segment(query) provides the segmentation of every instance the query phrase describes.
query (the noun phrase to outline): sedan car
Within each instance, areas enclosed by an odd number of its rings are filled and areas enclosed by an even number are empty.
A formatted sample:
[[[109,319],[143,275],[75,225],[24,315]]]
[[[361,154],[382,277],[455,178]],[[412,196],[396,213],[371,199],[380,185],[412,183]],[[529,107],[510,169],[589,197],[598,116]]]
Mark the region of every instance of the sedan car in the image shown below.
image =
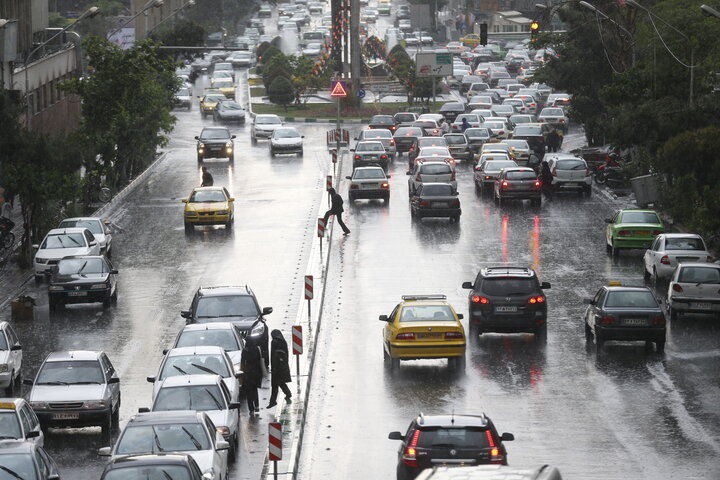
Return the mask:
[[[236,86],[231,78],[222,77],[212,80],[211,87],[219,89],[227,98],[231,99],[235,99],[235,94]]]
[[[494,202],[499,205],[503,200],[510,199],[529,199],[532,206],[540,206],[541,202],[541,183],[533,169],[525,167],[510,167],[500,171],[494,183]]]
[[[471,128],[466,129],[464,133],[467,139],[473,154],[473,155],[477,154],[484,143],[490,140],[492,136],[492,132],[488,129],[483,127],[479,127],[475,128],[471,127]]]
[[[431,119],[426,119],[422,120],[421,119],[414,121],[412,126],[421,128],[425,136],[441,136],[445,133],[436,121]]]
[[[174,95],[175,99],[175,108],[185,108],[190,111],[192,107],[192,93],[189,88],[185,87],[181,87]]]
[[[109,258],[112,257],[112,232],[109,227],[109,222],[98,217],[76,217],[64,219],[60,222],[57,228],[86,228],[90,230],[100,247],[100,253],[105,255]]]
[[[208,480],[222,480],[228,478],[228,452],[230,446],[216,429],[215,425],[205,412],[189,411],[165,411],[159,412],[140,413],[132,416],[118,438],[113,448],[105,447],[98,449],[99,456],[111,456],[111,463],[128,456],[135,455],[149,456],[161,453],[180,454],[188,454],[192,457]],[[159,479],[167,480],[167,476],[163,472]]]
[[[396,152],[396,147],[392,132],[385,129],[368,129],[360,132],[356,140],[361,141],[369,140],[374,141],[379,141],[382,143],[385,150],[392,157]]]
[[[453,221],[458,222],[461,214],[461,207],[456,188],[451,183],[422,183],[410,198],[410,207],[411,217],[416,220],[431,217],[447,217]]]
[[[400,127],[394,132],[393,137],[395,141],[396,150],[398,154],[408,152],[412,146],[417,146],[417,140],[425,135],[423,131],[420,127],[410,126],[405,127]]]
[[[187,324],[177,336],[175,341],[171,348],[208,346],[218,346],[223,348],[230,358],[234,367],[241,364],[242,351],[245,345],[245,340],[243,334],[233,323],[227,322],[214,322],[210,323]],[[166,354],[168,350],[164,350],[163,354]]]
[[[230,194],[225,187],[198,187],[194,188],[188,198],[181,201],[185,204],[183,218],[184,216],[184,226],[186,232],[192,232],[196,226],[211,225],[223,225],[228,229],[232,229],[234,222],[234,203],[235,199]]]
[[[88,228],[74,227],[72,228],[52,229],[46,236],[40,245],[33,245],[37,250],[34,260],[34,273],[36,282],[39,283],[43,279],[45,275],[52,273],[59,260],[67,256],[100,255],[100,245]]]
[[[386,367],[394,370],[398,368],[401,360],[448,358],[449,364],[460,370],[465,368],[466,341],[464,328],[460,320],[464,317],[457,313],[447,301],[445,295],[403,295],[402,300],[389,315],[380,315],[379,320],[385,323],[383,330],[383,353]]]
[[[652,279],[655,284],[660,280],[669,279],[680,264],[691,262],[714,262],[715,260],[709,252],[704,241],[700,235],[687,233],[665,233],[657,236],[650,247],[644,254],[644,274],[646,279]]]
[[[551,173],[551,183],[544,186],[551,192],[557,192],[562,190],[579,192],[583,196],[590,197],[592,189],[592,174],[585,160],[570,154],[549,153],[545,155],[544,161],[547,161],[549,169]]]
[[[390,199],[390,190],[389,177],[381,167],[377,166],[368,166],[366,167],[358,167],[354,169],[352,176],[345,176],[350,182],[348,193],[348,197],[351,202],[358,199],[383,199],[387,205]]]
[[[449,42],[447,45],[447,49],[449,53],[459,55],[464,52],[466,51],[466,49],[464,45],[460,42],[456,42],[452,41],[454,42]]]
[[[458,39],[465,46],[473,48],[480,44],[480,36],[476,34],[468,34]]]
[[[458,114],[454,121],[450,125],[451,129],[450,131],[454,133],[464,133],[463,128],[463,121],[467,119],[467,123],[471,126],[467,128],[479,128],[482,123],[484,122],[484,118],[480,115],[473,113],[461,113],[463,114]]]
[[[302,55],[308,57],[316,59],[316,58],[320,57],[324,50],[324,44],[319,42],[311,42],[306,45],[302,50]]]
[[[204,118],[208,115],[211,115],[218,102],[226,100],[227,98],[224,94],[218,93],[213,93],[209,94],[206,94],[198,97],[201,116]]]
[[[41,428],[38,418],[27,401],[21,398],[0,398],[0,439],[5,440],[19,440],[28,441],[41,447],[44,445],[44,433]]]
[[[296,154],[299,156],[303,156],[303,140],[304,136],[300,134],[295,127],[280,127],[282,128],[277,128],[271,133],[269,144],[270,156],[273,157],[277,154]]]
[[[500,160],[495,160],[490,157],[489,158],[479,162],[474,171],[474,183],[477,191],[483,194],[490,191],[494,188],[494,184],[501,171],[506,168],[513,168],[518,166],[516,162],[507,158]]]
[[[238,103],[232,100],[224,100],[217,104],[213,111],[213,120],[220,122],[237,122],[241,124],[245,124],[246,113],[245,109]]]
[[[505,139],[502,144],[508,145],[515,161],[518,162],[518,165],[531,167],[535,166],[531,160],[531,156],[535,157],[535,162],[537,158],[533,153],[529,145],[526,140],[516,139]]]
[[[585,299],[587,306],[584,318],[586,340],[590,342],[594,338],[598,352],[607,340],[639,341],[654,342],[658,352],[663,352],[666,338],[666,320],[659,303],[650,289],[646,287],[628,287],[619,285],[619,282],[613,282],[609,285],[601,287],[592,299]]]
[[[234,162],[234,144],[233,139],[237,137],[231,134],[228,128],[224,127],[204,127],[199,136],[194,136],[197,141],[197,162],[202,163],[205,158],[227,158],[231,163]]]
[[[72,427],[101,426],[103,435],[107,436],[119,425],[120,395],[120,380],[111,362],[104,352],[75,350],[50,353],[45,359],[39,369],[34,381],[26,378],[23,383],[32,387],[27,397],[43,428],[54,427]]]
[[[439,112],[442,116],[443,115],[448,123],[453,123],[456,119],[458,115],[465,112],[465,107],[464,103],[460,102],[447,102],[440,107]]]
[[[610,218],[604,219],[607,224],[605,236],[606,236],[606,250],[614,256],[619,253],[619,249],[638,249],[651,247],[654,237],[664,232],[664,226],[658,214],[652,210],[630,209],[623,209],[618,211]]]
[[[409,196],[413,196],[421,184],[426,183],[449,183],[457,189],[456,174],[454,165],[444,161],[427,161],[425,162],[419,162],[414,165],[413,169],[407,172],[409,176],[408,183],[408,188]]]
[[[260,138],[267,138],[271,137],[273,131],[278,128],[282,127],[282,120],[277,115],[271,114],[257,114],[254,119],[251,126],[251,138],[253,142]]]
[[[170,454],[161,453],[152,455],[130,455],[117,457],[109,462],[104,469],[100,480],[123,480],[148,478],[154,480],[168,480],[168,478],[175,480],[207,480],[208,476],[203,477],[203,473],[197,463],[190,455],[180,454]]]
[[[19,385],[22,375],[22,362],[23,358],[22,351],[22,347],[16,334],[12,326],[7,321],[0,321],[0,386],[8,396],[13,396],[20,391]]]
[[[382,167],[383,169],[387,171],[389,163],[389,157],[381,141],[359,141],[351,152],[353,152],[353,169],[362,166],[370,166],[374,165]]]
[[[116,276],[118,272],[106,257],[98,255],[99,256],[81,256],[65,257],[58,262],[57,267],[50,278],[48,289],[49,307],[50,311],[56,311],[58,307],[69,304],[101,302],[105,307],[117,301],[117,283]]]
[[[387,129],[393,132],[397,129],[397,125],[394,116],[390,115],[374,115],[370,120],[368,127],[371,129],[378,129],[382,128]]]
[[[56,463],[45,450],[42,446],[37,445],[32,442],[14,440],[0,441],[0,478],[10,480],[60,480],[60,475]]]
[[[717,317],[720,316],[720,264],[714,263],[693,263],[689,262],[679,264],[671,278],[669,284],[667,299],[668,312],[671,320],[676,321],[680,314],[693,313],[713,314]]]
[[[396,122],[398,128],[411,126],[414,121],[417,120],[418,114],[411,112],[399,112],[393,115]]]
[[[568,125],[569,121],[562,108],[556,107],[547,107],[542,109],[542,110],[538,116],[538,120],[543,123],[547,123],[557,130],[562,130],[566,134],[568,130]]]

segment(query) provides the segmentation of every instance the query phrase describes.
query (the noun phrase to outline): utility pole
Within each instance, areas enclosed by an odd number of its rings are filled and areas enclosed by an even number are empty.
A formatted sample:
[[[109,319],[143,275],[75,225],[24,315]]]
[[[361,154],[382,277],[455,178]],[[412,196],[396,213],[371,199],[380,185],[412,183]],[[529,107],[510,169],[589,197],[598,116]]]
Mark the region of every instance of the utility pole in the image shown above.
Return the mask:
[[[359,33],[350,36],[351,55],[350,60],[352,83],[352,91],[357,92],[361,89],[362,61],[362,57]],[[350,26],[349,30],[352,32],[359,32],[360,2],[356,0],[349,0],[351,8],[350,13]]]
[[[332,52],[331,56],[334,66],[333,70],[342,73],[343,69],[342,60],[342,24],[343,14],[342,12],[343,0],[331,0],[332,30]]]
[[[349,28],[343,28],[343,63],[344,61],[342,72],[345,72],[345,64],[350,64],[350,60],[348,48],[349,46]],[[350,0],[344,0],[342,8],[343,16],[343,27],[349,24],[348,19],[350,12]],[[360,3],[356,0],[351,3]],[[359,35],[359,31],[358,33],[355,35]]]

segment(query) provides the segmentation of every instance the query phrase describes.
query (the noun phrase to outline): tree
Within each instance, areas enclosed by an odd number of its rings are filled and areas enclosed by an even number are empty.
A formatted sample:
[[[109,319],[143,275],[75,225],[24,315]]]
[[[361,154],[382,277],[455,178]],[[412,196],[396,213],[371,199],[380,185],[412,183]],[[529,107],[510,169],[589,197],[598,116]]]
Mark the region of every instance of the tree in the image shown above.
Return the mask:
[[[202,26],[192,21],[185,19],[181,19],[176,21],[173,25],[163,26],[151,34],[150,38],[161,44],[171,46],[203,46],[206,33]],[[182,55],[188,59],[192,59],[194,54],[190,51],[176,51],[175,55]]]
[[[291,80],[287,77],[283,76],[277,76],[273,81],[268,90],[269,100],[275,104],[284,106],[287,112],[287,106],[295,100],[295,96],[294,87]]]
[[[263,82],[266,88],[267,89],[278,75],[290,78],[295,68],[295,63],[296,57],[292,56],[288,56],[281,53],[277,53],[268,59],[267,54],[263,63]]]
[[[278,55],[282,55],[282,51],[275,46],[271,44],[263,53],[263,55],[258,57],[258,61],[265,65],[274,57]]]

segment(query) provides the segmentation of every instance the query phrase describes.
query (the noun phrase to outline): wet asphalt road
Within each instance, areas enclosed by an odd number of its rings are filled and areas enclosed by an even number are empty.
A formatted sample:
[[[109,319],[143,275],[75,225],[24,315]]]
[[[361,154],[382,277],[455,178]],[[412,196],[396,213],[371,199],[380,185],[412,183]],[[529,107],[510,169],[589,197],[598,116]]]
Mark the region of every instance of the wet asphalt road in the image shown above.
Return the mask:
[[[147,376],[156,374],[164,348],[168,348],[185,323],[178,312],[188,308],[195,290],[201,285],[250,285],[262,306],[274,306],[274,312],[267,317],[269,327],[288,331],[295,318],[302,293],[303,280],[329,162],[325,142],[326,126],[299,126],[306,138],[304,157],[280,156],[270,159],[267,141],[251,144],[249,116],[246,126],[231,126],[231,131],[237,135],[235,164],[232,168],[225,159],[208,159],[205,163],[214,177],[215,185],[225,185],[235,197],[235,227],[231,232],[219,227],[197,228],[193,234],[186,235],[183,228],[181,197],[185,199],[193,187],[200,185],[200,171],[196,161],[194,136],[199,134],[202,127],[213,125],[212,117],[202,120],[196,103],[192,110],[175,112],[178,120],[167,150],[167,156],[151,174],[148,179],[112,212],[109,219],[122,229],[114,234],[113,261],[119,272],[119,299],[117,305],[104,310],[100,304],[70,306],[50,316],[47,305],[47,284],[36,288],[31,282],[29,294],[38,299],[38,316],[35,322],[16,323],[18,335],[23,343],[25,378],[33,378],[44,357],[51,351],[71,349],[104,350],[119,371],[121,382],[121,428],[139,407],[150,406],[152,385],[145,380]],[[109,444],[101,438],[99,427],[71,430],[52,430],[45,446],[59,465],[63,478],[74,480],[97,480],[107,459],[95,455],[96,448]],[[259,478],[267,444],[267,414],[264,410],[257,420],[247,421],[247,408],[241,408],[242,435],[239,460],[233,470],[232,479]],[[268,386],[260,391],[261,406],[266,406],[270,391]],[[194,91],[200,92],[207,79],[200,78]],[[246,90],[240,89],[240,102],[246,102]]]
[[[643,343],[610,342],[598,356],[593,345],[586,346],[583,329],[584,300],[610,279],[628,284],[642,284],[642,252],[623,252],[615,261],[604,253],[604,219],[624,201],[612,201],[594,192],[589,200],[570,193],[545,202],[538,211],[526,203],[496,207],[490,199],[476,196],[469,167],[461,164],[457,173],[463,213],[458,226],[445,220],[426,219],[416,224],[411,221],[407,200],[406,163],[396,161],[391,170],[392,199],[388,209],[379,201],[358,201],[348,208],[346,223],[353,233],[333,246],[324,315],[315,368],[299,479],[394,479],[399,442],[386,439],[391,430],[405,431],[417,413],[487,413],[501,432],[513,432],[517,440],[507,443],[509,463],[518,466],[556,465],[566,478],[631,479],[720,478],[720,329],[716,319],[689,316],[669,325],[665,355],[647,352]],[[445,360],[403,362],[395,375],[384,370],[379,315],[390,313],[403,294],[445,294],[458,311],[467,315],[467,290],[460,289],[463,281],[473,281],[481,266],[501,261],[532,265],[553,288],[548,290],[549,322],[547,347],[537,346],[532,335],[486,335],[468,345],[466,374],[452,373]]]

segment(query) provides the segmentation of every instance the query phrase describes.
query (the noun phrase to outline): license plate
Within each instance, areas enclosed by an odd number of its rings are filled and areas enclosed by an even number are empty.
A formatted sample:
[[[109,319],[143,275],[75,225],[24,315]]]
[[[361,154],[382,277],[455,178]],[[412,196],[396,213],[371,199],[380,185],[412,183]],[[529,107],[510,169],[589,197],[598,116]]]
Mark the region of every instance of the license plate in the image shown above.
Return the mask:
[[[418,336],[418,338],[438,338],[442,337],[443,334],[441,333],[420,333],[416,336]]]
[[[364,157],[363,155],[363,160],[370,161],[375,159],[375,157],[371,155],[365,155]]]
[[[650,232],[646,231],[638,231],[637,230],[636,235],[641,236],[649,236],[650,234]]]
[[[700,260],[698,258],[690,257],[679,257],[676,259],[678,263],[689,262],[695,262]]]
[[[709,303],[701,303],[694,302],[690,303],[690,308],[694,309],[705,310],[710,310],[711,308],[711,304]]]
[[[643,318],[626,318],[622,321],[624,325],[635,326],[639,326],[646,325],[647,321],[647,319]]]
[[[497,306],[499,307],[495,307],[495,311],[499,313],[512,313],[517,312],[517,307],[515,306]]]
[[[222,147],[210,147],[210,150],[213,151],[217,151],[221,150]]]
[[[448,203],[446,202],[433,202],[433,208],[446,208],[448,207]]]
[[[361,187],[363,189],[376,189],[377,187],[377,185],[375,184],[362,184]]]
[[[79,413],[56,413],[52,415],[52,419],[55,420],[76,420],[80,418]]]
[[[68,292],[68,296],[77,296],[75,297],[83,296],[87,296],[87,292],[85,291],[70,291],[72,292]]]

